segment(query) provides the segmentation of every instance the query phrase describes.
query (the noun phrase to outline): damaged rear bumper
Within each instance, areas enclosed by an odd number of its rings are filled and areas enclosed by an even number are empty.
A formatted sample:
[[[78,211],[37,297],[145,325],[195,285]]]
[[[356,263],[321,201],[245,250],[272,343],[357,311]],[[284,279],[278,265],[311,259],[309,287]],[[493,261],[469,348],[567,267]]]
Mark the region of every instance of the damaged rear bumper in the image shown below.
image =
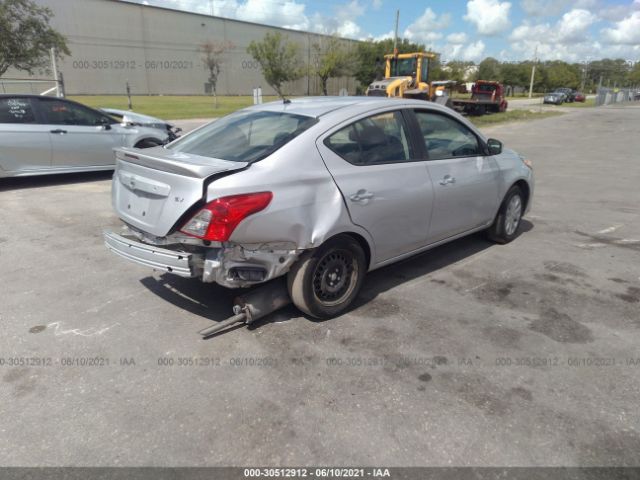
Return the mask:
[[[227,243],[216,246],[188,246],[177,243],[171,243],[170,239],[164,238],[162,246],[142,242],[134,235],[121,235],[106,231],[104,235],[105,244],[109,250],[128,260],[154,269],[188,278],[197,278],[206,283],[215,283],[230,288],[246,287],[262,283],[285,274],[301,253],[291,242],[276,242],[246,245]]]
[[[195,267],[196,260],[202,260],[190,253],[171,250],[139,242],[127,237],[116,234],[112,232],[104,232],[104,238],[106,247],[113,252],[122,257],[133,262],[158,270],[175,274],[184,277],[190,278],[198,276],[199,272]]]

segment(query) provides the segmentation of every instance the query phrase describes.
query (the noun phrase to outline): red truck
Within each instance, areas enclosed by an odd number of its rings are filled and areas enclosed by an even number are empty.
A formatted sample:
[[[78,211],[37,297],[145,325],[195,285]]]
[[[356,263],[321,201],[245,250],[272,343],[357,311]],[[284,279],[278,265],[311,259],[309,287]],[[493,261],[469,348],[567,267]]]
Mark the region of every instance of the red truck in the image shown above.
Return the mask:
[[[477,80],[472,88],[472,94],[470,99],[452,99],[453,108],[458,111],[470,115],[482,115],[488,112],[506,112],[508,103],[505,97],[503,85],[498,82],[493,81]]]

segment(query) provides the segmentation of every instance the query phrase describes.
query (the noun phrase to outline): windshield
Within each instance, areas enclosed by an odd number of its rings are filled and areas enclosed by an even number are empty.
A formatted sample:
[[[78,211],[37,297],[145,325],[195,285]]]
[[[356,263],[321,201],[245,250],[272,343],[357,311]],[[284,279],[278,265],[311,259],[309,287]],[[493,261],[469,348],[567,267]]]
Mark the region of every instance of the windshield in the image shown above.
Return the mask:
[[[391,61],[391,76],[414,76],[416,72],[416,58],[398,59],[393,58]]]
[[[183,137],[170,144],[167,148],[176,151],[208,157],[241,162],[253,162],[263,159],[280,148],[308,128],[317,122],[316,118],[279,112],[255,111],[244,111],[222,118],[205,127]]]

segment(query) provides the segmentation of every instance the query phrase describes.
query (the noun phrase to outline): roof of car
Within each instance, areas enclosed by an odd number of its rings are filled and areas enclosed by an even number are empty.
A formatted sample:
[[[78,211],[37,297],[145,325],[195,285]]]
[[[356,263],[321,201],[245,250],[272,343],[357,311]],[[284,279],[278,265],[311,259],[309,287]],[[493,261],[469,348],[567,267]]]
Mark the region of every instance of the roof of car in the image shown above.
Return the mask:
[[[319,117],[344,108],[352,106],[365,106],[373,108],[386,106],[390,104],[399,105],[399,101],[412,103],[416,101],[402,99],[382,97],[352,96],[323,96],[321,97],[304,97],[289,99],[285,102],[281,100],[253,106],[248,109],[284,112],[314,117]]]

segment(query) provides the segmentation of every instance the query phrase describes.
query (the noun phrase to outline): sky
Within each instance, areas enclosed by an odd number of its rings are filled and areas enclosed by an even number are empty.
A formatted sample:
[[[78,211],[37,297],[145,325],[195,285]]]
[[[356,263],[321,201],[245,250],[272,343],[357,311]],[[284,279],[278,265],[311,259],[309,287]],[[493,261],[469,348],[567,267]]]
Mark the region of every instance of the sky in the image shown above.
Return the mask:
[[[478,62],[489,55],[503,61],[515,61],[531,59],[536,55],[540,60],[562,60],[572,62],[582,62],[607,57],[640,61],[640,0],[438,0],[427,2],[415,0],[144,0],[128,0],[140,3],[202,13],[289,28],[337,35],[361,40],[393,38],[396,10],[400,10],[399,37],[424,44],[432,50],[441,53],[443,60],[465,60]]]

